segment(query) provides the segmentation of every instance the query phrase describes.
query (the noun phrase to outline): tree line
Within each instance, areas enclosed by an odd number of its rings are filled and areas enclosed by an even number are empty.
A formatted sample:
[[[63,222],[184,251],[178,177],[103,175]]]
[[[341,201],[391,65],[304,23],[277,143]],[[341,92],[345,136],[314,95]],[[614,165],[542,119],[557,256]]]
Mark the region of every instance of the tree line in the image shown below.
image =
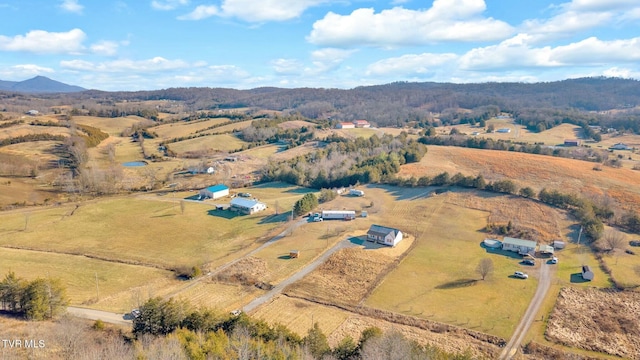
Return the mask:
[[[9,272],[0,283],[0,301],[4,310],[14,314],[20,315],[29,320],[44,320],[53,318],[65,312],[68,301],[66,295],[66,290],[59,279],[46,279],[40,278],[30,281],[25,280],[16,276],[14,272]]]
[[[305,336],[301,337],[281,324],[271,325],[262,320],[253,319],[243,313],[237,315],[220,313],[206,308],[193,309],[188,302],[151,298],[140,307],[140,315],[133,319],[133,333],[138,340],[146,335],[163,336],[174,336],[180,343],[188,359],[326,359],[347,360],[397,358],[408,359],[455,359],[460,360],[472,358],[469,352],[458,354],[448,353],[434,346],[424,346],[408,339],[398,332],[392,331],[385,333],[377,327],[371,327],[363,330],[358,341],[347,335],[333,348],[329,345],[326,336],[315,321]]]

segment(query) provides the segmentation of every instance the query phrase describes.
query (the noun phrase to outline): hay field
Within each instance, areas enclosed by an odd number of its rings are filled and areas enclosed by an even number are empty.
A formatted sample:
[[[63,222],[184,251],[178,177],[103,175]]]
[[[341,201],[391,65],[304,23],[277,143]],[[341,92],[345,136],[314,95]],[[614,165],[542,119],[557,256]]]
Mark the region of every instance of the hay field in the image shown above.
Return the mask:
[[[212,126],[229,121],[229,118],[217,118],[211,119],[194,121],[184,122],[184,121],[173,123],[159,125],[151,128],[149,130],[157,134],[160,138],[164,139],[177,138],[187,136],[194,134],[199,130],[205,129]]]
[[[70,136],[70,131],[67,127],[47,126],[34,126],[26,124],[17,125],[2,129],[0,129],[0,140],[7,139],[7,138],[23,136],[27,135],[40,134],[61,135],[66,136]]]
[[[487,253],[480,245],[484,235],[478,231],[485,226],[488,214],[482,211],[463,208],[446,202],[446,194],[437,197],[418,201],[424,209],[414,207],[411,212],[422,229],[422,236],[418,237],[416,246],[398,267],[390,273],[366,301],[366,305],[468,328],[507,338],[511,335],[535,291],[537,284],[534,269],[522,269],[517,260],[508,256]],[[479,260],[485,257],[492,259],[495,267],[494,274],[483,281],[476,281],[480,277],[474,272]],[[525,281],[508,277],[516,270],[526,270],[532,277]]]
[[[184,299],[194,306],[200,306],[220,310],[225,312],[240,308],[244,305],[265,292],[254,286],[245,286],[237,284],[225,284],[208,281],[206,282],[201,282],[176,296],[175,299]]]
[[[452,175],[458,172],[468,175],[476,175],[481,174],[488,180],[511,179],[520,187],[529,186],[537,192],[545,187],[566,192],[580,193],[584,195],[607,195],[612,197],[625,207],[630,208],[637,206],[640,201],[640,172],[625,168],[602,167],[602,171],[593,171],[594,163],[584,161],[532,154],[441,146],[428,146],[428,152],[420,162],[402,166],[399,176],[407,177],[412,176],[420,177],[425,175],[434,176],[444,171],[448,171]]]
[[[156,201],[131,197],[116,197],[82,204],[74,211],[75,206],[69,205],[30,212],[27,230],[25,232],[25,214],[18,212],[0,214],[0,245],[14,246],[49,251],[89,255],[97,257],[166,268],[171,268],[178,265],[195,265],[212,262],[240,251],[253,244],[256,239],[280,224],[262,221],[270,215],[269,211],[250,216],[231,216],[227,211],[216,213],[210,206],[198,203],[186,203],[184,215],[181,211],[178,198],[173,201]]]
[[[37,278],[59,278],[65,286],[72,305],[77,305],[95,303],[97,299],[106,299],[131,288],[140,287],[160,279],[168,280],[173,278],[173,274],[168,271],[154,268],[109,262],[80,256],[51,253],[36,251],[0,248],[0,274],[4,275],[13,270],[17,276],[30,280]],[[98,286],[96,290],[96,275]]]
[[[125,129],[130,128],[134,125],[139,124],[153,124],[153,121],[137,116],[131,116],[112,118],[85,116],[74,116],[73,120],[77,123],[98,128],[112,136],[119,136]]]
[[[44,167],[47,164],[52,161],[57,161],[59,157],[53,154],[55,146],[61,144],[61,142],[55,141],[36,141],[34,142],[28,142],[8,145],[0,148],[0,154],[6,154],[24,158],[30,161],[35,161]]]
[[[321,330],[328,335],[333,333],[350,315],[350,313],[336,308],[324,306],[306,301],[285,296],[277,295],[271,302],[260,307],[251,316],[260,319],[272,324],[280,323],[301,336],[305,336],[314,323],[317,322]],[[353,338],[358,339],[359,334]],[[341,338],[334,343],[335,345]]]
[[[169,148],[179,154],[183,154],[187,152],[206,151],[219,151],[226,152],[241,149],[245,142],[230,134],[220,134],[218,135],[212,135],[200,137],[169,144]]]

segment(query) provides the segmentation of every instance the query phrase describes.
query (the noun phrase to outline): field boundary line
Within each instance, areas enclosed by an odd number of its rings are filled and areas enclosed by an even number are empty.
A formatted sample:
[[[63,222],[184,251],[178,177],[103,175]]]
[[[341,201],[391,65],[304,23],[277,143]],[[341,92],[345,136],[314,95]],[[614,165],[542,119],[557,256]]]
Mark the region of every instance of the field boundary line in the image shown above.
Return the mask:
[[[94,260],[98,260],[111,263],[128,265],[152,268],[169,271],[173,271],[173,269],[163,267],[159,265],[140,262],[114,259],[103,257],[96,255],[78,253],[70,252],[47,250],[38,249],[25,247],[14,246],[10,245],[0,245],[0,248],[27,251],[54,254],[73,256],[83,257]]]

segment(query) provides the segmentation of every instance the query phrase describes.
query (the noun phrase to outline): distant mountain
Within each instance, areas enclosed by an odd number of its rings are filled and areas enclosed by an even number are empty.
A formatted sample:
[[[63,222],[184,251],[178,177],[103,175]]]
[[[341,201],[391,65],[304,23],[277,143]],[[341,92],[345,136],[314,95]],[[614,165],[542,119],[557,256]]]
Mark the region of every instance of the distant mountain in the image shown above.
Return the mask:
[[[11,91],[27,93],[65,93],[85,91],[87,89],[77,86],[70,85],[42,76],[36,76],[34,78],[18,82],[0,80],[0,91]]]

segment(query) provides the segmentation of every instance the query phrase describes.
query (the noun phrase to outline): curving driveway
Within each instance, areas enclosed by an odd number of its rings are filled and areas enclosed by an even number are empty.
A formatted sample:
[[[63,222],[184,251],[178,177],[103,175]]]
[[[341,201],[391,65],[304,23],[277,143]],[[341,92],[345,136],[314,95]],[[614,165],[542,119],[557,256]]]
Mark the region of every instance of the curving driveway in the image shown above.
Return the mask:
[[[538,311],[546,295],[551,284],[551,279],[549,265],[545,261],[541,263],[539,280],[537,289],[524,315],[511,338],[499,356],[499,360],[503,360],[512,359],[516,354]]]

